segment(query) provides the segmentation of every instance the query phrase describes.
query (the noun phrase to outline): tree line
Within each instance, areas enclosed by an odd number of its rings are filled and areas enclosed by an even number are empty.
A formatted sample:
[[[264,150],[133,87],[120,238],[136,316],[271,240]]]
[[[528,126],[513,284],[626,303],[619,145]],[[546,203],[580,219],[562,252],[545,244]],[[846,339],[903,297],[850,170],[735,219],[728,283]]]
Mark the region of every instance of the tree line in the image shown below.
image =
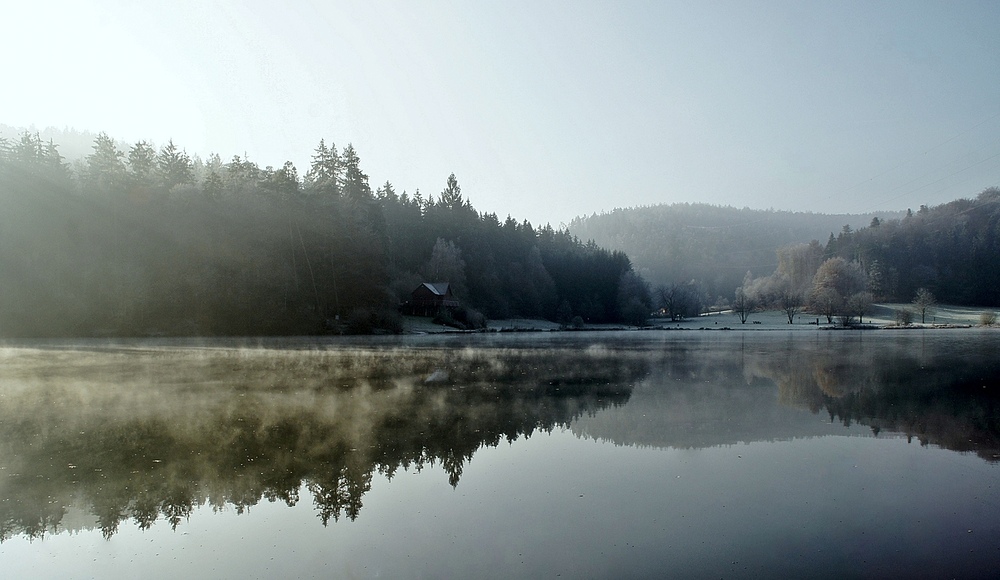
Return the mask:
[[[814,240],[810,243],[785,246],[777,250],[778,266],[771,275],[755,279],[749,271],[735,293],[733,307],[743,322],[756,309],[764,307],[785,310],[791,324],[793,315],[803,310],[825,317],[827,322],[863,322],[875,301],[913,304],[897,312],[897,322],[907,324],[918,319],[923,324],[938,301],[956,305],[992,307],[1000,306],[1000,295],[997,291],[1000,274],[992,266],[1000,257],[1000,188],[987,188],[974,199],[961,199],[934,207],[921,206],[916,213],[908,210],[902,218],[882,220],[875,216],[868,226],[855,230],[846,224],[836,236],[831,233],[825,246]],[[983,323],[992,324],[996,320],[985,313]]]
[[[683,203],[626,209],[575,219],[570,231],[628,253],[642,277],[652,282],[653,303],[667,319],[676,320],[711,310],[732,309],[744,324],[754,312],[764,309],[782,311],[791,323],[799,313],[808,312],[829,323],[863,322],[876,301],[913,304],[899,311],[899,323],[928,321],[935,302],[991,308],[1000,306],[1000,272],[989,266],[1000,259],[1000,188],[988,188],[973,199],[962,199],[937,206],[875,215],[832,215],[732,208]]]
[[[143,140],[123,149],[104,133],[98,135],[88,157],[71,165],[60,154],[56,144],[27,131],[15,139],[0,139],[0,294],[0,334],[10,336],[173,335],[243,335],[399,331],[398,307],[421,282],[449,282],[464,308],[448,316],[456,326],[481,327],[486,318],[539,317],[565,322],[620,322],[644,320],[652,305],[648,285],[634,272],[627,254],[585,243],[568,232],[475,210],[452,174],[438,196],[396,191],[389,181],[373,189],[352,144],[341,149],[321,139],[303,176],[291,162],[262,168],[246,156],[197,158],[170,141],[159,147]]]
[[[582,239],[593,239],[601,246],[625,252],[632,260],[636,270],[654,286],[664,286],[678,313],[690,313],[713,306],[725,307],[732,301],[734,288],[741,285],[746,271],[751,269],[757,276],[772,272],[778,267],[777,248],[814,239],[823,240],[830,231],[839,231],[845,223],[856,229],[867,225],[874,215],[826,214],[715,206],[702,203],[675,203],[675,204],[619,209],[572,220],[568,229]],[[882,217],[901,217],[902,213],[889,212]]]

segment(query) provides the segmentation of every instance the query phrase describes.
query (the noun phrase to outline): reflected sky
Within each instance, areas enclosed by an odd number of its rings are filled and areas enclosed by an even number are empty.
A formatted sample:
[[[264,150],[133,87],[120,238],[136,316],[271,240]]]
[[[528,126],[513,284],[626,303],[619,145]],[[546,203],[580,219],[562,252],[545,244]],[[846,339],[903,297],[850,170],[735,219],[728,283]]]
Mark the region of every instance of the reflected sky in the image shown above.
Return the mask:
[[[132,342],[81,349],[48,343],[0,350],[0,557],[59,575],[78,569],[80,576],[146,574],[157,561],[164,576],[405,576],[583,577],[685,575],[886,575],[985,571],[998,561],[997,373],[992,332],[918,333],[609,333],[524,337],[443,337],[243,347]]]

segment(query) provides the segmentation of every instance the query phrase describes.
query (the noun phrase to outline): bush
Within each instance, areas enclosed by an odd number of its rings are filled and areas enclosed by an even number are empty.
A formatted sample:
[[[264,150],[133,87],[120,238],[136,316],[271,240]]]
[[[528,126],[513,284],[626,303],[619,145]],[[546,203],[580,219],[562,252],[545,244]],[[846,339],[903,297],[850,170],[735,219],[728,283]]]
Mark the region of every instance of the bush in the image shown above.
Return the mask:
[[[996,322],[997,316],[996,312],[990,311],[986,311],[981,313],[979,317],[979,321],[980,325],[985,326],[993,326]]]
[[[345,331],[349,334],[400,334],[403,330],[402,319],[398,312],[392,310],[384,309],[356,308],[347,315]]]
[[[468,328],[480,330],[487,328],[487,317],[480,312],[474,309],[466,307],[461,308],[461,318]]]
[[[462,330],[476,330],[485,329],[487,325],[487,319],[483,314],[476,310],[468,307],[461,306],[454,309],[441,309],[434,317],[433,322]]]
[[[371,310],[367,308],[356,308],[348,313],[345,323],[346,325],[345,331],[349,334],[372,334],[373,328],[372,320],[373,314]]]
[[[464,325],[454,319],[451,310],[442,308],[435,315],[432,320],[433,323],[452,327],[464,330],[465,329]]]
[[[374,333],[401,334],[404,329],[402,317],[398,311],[390,309],[379,309],[374,312]]]
[[[913,320],[914,312],[908,309],[904,308],[895,311],[895,320],[897,325],[905,326],[911,324]]]
[[[638,299],[632,298],[623,306],[621,314],[622,320],[625,324],[636,326],[646,326],[649,315],[649,308]]]

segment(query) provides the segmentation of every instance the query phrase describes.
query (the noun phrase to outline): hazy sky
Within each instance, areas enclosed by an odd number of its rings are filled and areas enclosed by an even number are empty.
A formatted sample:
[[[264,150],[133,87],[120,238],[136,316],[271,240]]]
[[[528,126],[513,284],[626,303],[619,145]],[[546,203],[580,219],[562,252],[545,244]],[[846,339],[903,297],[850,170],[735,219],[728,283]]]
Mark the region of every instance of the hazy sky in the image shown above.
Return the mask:
[[[577,215],[628,206],[688,201],[779,209],[849,212],[901,209],[971,196],[1000,181],[1000,1],[813,2],[463,1],[318,1],[255,2],[75,0],[15,3],[5,7],[0,43],[6,76],[0,95],[0,124],[102,131],[124,141],[173,139],[192,153],[247,154],[262,167],[292,160],[303,174],[319,138],[356,148],[374,187],[388,180],[400,191],[439,194],[452,171],[477,209],[557,225]]]

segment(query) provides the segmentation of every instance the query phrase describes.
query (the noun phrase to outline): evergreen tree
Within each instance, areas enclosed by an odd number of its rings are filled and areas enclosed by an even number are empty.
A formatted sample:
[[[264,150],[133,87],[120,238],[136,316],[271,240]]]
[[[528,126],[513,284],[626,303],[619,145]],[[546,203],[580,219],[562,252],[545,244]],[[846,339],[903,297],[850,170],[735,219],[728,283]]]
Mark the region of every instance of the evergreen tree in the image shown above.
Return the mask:
[[[341,191],[344,197],[352,201],[364,203],[372,200],[372,193],[368,181],[368,176],[360,169],[360,159],[352,144],[348,144],[344,150],[342,155],[343,173],[342,178]]]
[[[376,190],[376,198],[385,205],[386,204],[391,204],[399,202],[401,200],[397,196],[392,185],[388,180],[383,185]],[[404,196],[406,195],[404,191]]]
[[[298,172],[294,165],[291,161],[286,161],[281,168],[276,170],[270,166],[266,167],[262,174],[262,187],[280,199],[290,199],[298,193],[299,187]]]
[[[159,170],[157,154],[152,145],[145,141],[139,141],[130,148],[127,158],[128,164],[128,175],[130,183],[133,187],[149,187],[153,185],[156,174]]]
[[[50,139],[45,145],[42,153],[43,163],[47,177],[50,181],[55,183],[60,186],[68,189],[71,179],[71,174],[69,168],[65,162],[63,157],[59,152],[56,144]]]
[[[438,203],[442,206],[453,210],[463,207],[463,199],[461,194],[461,190],[454,172],[448,176],[446,188],[442,192]]]
[[[260,169],[256,163],[246,158],[235,155],[231,161],[224,166],[225,172],[224,181],[228,192],[235,195],[244,195],[255,192],[260,178]]]
[[[56,146],[51,139],[47,142],[42,141],[38,132],[32,133],[24,130],[15,142],[5,142],[0,147],[0,159],[4,159],[25,176],[60,190],[68,189],[70,182],[70,172]]]
[[[177,149],[171,138],[166,146],[162,147],[157,157],[157,166],[163,186],[168,190],[179,184],[189,183],[193,182],[193,169],[191,160],[185,151]]]
[[[310,168],[305,177],[305,190],[310,194],[328,198],[338,197],[340,195],[341,161],[334,143],[327,147],[322,138],[312,157]]]
[[[202,190],[205,195],[212,199],[218,199],[223,194],[224,182],[222,175],[223,168],[220,155],[212,153],[209,157],[205,167],[205,176],[202,185]]]
[[[14,161],[24,167],[36,167],[41,164],[43,157],[43,146],[39,134],[24,131],[19,138],[14,144],[11,151]]]
[[[112,193],[121,191],[124,185],[125,167],[123,160],[124,154],[106,133],[102,132],[96,137],[93,147],[94,152],[86,158],[86,180],[89,188],[99,192]]]

